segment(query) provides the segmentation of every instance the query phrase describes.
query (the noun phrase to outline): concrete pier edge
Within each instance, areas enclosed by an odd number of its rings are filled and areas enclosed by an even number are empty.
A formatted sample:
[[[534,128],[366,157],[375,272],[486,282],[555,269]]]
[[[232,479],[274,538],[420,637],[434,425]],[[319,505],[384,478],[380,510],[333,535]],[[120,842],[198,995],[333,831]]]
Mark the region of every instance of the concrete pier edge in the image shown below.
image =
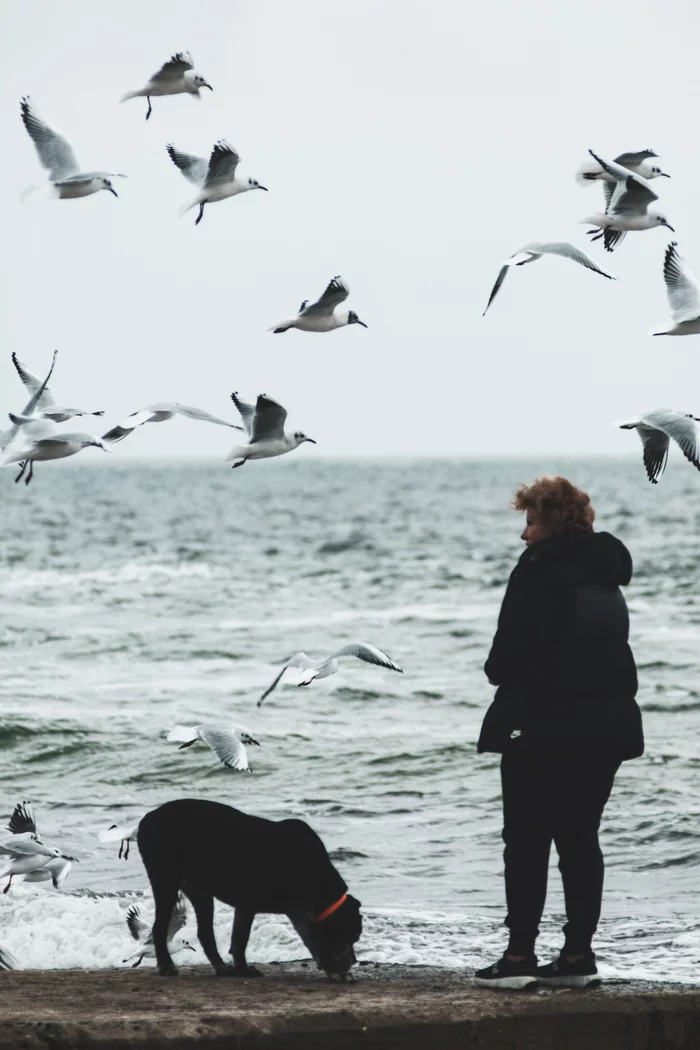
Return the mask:
[[[160,978],[152,968],[117,970],[0,971],[0,1050],[125,1050],[231,1048],[266,1050],[353,1050],[357,1047],[421,1050],[692,1050],[700,1049],[700,988],[639,982],[610,983],[588,990],[548,989],[513,993],[476,988],[468,973],[431,967],[370,964],[360,970],[354,984],[330,983],[312,967],[297,963],[263,966],[265,979],[216,978],[207,967],[186,968],[175,978]]]

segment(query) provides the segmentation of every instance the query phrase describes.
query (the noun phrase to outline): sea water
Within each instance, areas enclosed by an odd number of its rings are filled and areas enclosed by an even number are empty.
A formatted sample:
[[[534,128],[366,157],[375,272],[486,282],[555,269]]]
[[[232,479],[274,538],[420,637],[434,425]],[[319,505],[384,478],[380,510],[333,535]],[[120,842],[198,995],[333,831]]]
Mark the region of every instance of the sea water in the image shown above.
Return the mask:
[[[364,931],[357,956],[375,961],[477,967],[494,960],[506,943],[498,756],[475,753],[481,719],[493,693],[482,672],[509,572],[522,550],[520,516],[507,508],[513,489],[548,468],[590,490],[601,527],[619,536],[630,547],[636,571],[627,593],[647,742],[644,758],[622,765],[602,826],[606,881],[603,915],[595,945],[603,975],[697,982],[700,969],[700,748],[700,500],[697,474],[678,456],[658,486],[649,486],[640,461],[306,461],[299,455],[232,471],[206,462],[38,464],[31,486],[13,485],[11,470],[0,473],[3,536],[0,552],[0,826],[20,799],[32,800],[43,841],[78,857],[61,891],[15,879],[9,894],[0,895],[0,940],[26,968],[119,966],[134,948],[124,920],[127,906],[135,900],[149,922],[153,901],[135,843],[127,862],[117,859],[118,844],[100,844],[97,833],[177,797],[209,798],[270,818],[301,817],[318,831],[364,912]],[[255,702],[292,652],[323,655],[352,640],[371,642],[403,666],[404,675],[346,660],[338,674],[303,689],[283,682],[259,710]],[[214,718],[242,722],[262,745],[252,749],[252,775],[227,770],[202,744],[181,751],[165,740],[170,727]],[[303,957],[306,951],[284,918],[261,915],[254,926],[248,958],[260,962]],[[544,960],[561,945],[563,898],[553,856],[549,894],[538,950]],[[222,952],[227,950],[231,910],[219,904],[215,922]],[[200,949],[179,961],[206,963]]]

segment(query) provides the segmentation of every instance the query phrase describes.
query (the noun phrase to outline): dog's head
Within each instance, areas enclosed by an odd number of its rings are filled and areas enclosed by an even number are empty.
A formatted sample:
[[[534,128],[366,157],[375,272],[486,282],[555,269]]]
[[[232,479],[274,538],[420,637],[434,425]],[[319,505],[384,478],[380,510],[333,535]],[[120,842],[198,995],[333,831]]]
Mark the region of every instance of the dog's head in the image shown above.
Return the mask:
[[[334,902],[321,912],[309,917],[294,916],[292,921],[300,936],[309,950],[318,968],[324,971],[329,978],[338,977],[345,979],[356,959],[353,947],[362,933],[362,918],[360,912],[360,902],[348,893],[341,898],[342,903]]]

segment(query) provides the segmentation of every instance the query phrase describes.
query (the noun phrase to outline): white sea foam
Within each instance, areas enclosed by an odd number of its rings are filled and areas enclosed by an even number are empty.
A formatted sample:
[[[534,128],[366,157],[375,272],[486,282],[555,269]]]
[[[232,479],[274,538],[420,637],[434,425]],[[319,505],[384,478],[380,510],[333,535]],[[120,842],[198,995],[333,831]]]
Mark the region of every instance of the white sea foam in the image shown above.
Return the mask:
[[[6,897],[0,898],[0,919],[4,943],[24,969],[121,968],[134,946],[125,922],[128,905],[137,899],[147,923],[153,915],[151,897],[61,894],[18,883]],[[500,919],[478,914],[364,908],[364,933],[356,949],[359,960],[390,964],[427,965],[472,971],[501,954],[505,935]],[[694,930],[683,930],[663,920],[656,923],[651,936],[648,925],[630,927],[621,940],[619,922],[603,922],[596,942],[600,971],[604,978],[631,978],[696,984],[700,963],[700,923]],[[308,958],[308,953],[285,916],[259,915],[254,922],[247,958],[261,964]],[[215,932],[221,954],[226,957],[231,931],[232,909],[216,903]],[[191,908],[184,934],[197,950],[180,964],[209,965],[196,939],[196,926]],[[548,923],[537,948],[544,960],[555,954],[559,944],[559,929]],[[143,967],[154,966],[153,960],[144,960]]]
[[[0,898],[0,926],[3,931],[3,944],[11,950],[23,969],[113,968],[123,966],[123,960],[133,951],[134,944],[126,924],[127,907],[137,899],[145,921],[152,921],[152,899],[129,896],[60,894],[17,883],[8,894]],[[292,926],[282,917],[262,916],[256,921],[250,944],[249,957],[262,962],[286,961],[303,957],[306,953]],[[232,910],[217,905],[214,929],[223,955],[230,941]],[[196,953],[187,959],[187,964],[208,963],[197,942],[194,915],[190,907],[188,923],[183,932],[196,949]],[[142,965],[154,965],[146,959]]]

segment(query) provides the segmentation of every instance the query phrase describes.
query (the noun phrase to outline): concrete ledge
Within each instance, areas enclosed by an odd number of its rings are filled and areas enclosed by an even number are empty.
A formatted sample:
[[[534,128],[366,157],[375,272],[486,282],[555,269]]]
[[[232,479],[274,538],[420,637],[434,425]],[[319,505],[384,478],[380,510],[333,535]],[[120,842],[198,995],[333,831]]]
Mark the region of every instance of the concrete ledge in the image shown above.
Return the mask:
[[[594,1050],[698,1050],[700,1046],[700,988],[629,983],[612,984],[589,990],[542,989],[516,993],[478,989],[460,972],[424,967],[364,966],[354,984],[331,983],[304,963],[265,966],[265,979],[216,979],[206,967],[183,969],[178,978],[160,978],[153,969],[94,971],[0,971],[0,1050],[123,1050],[233,1048],[264,1050],[353,1050],[358,1047],[403,1050]]]

